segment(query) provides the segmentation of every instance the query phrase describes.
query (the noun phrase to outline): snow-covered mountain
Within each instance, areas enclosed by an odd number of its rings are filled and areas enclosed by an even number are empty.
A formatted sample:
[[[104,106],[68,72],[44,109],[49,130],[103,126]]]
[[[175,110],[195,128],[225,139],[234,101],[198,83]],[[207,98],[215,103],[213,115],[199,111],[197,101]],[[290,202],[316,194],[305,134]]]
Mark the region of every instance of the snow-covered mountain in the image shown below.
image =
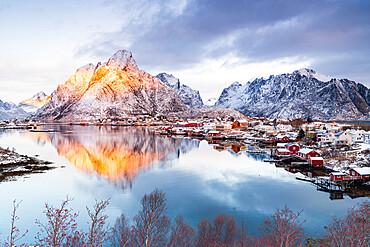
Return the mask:
[[[209,106],[214,106],[217,101],[217,98],[211,98],[207,99],[204,103],[204,105]]]
[[[23,104],[35,106],[38,108],[41,107],[47,103],[51,98],[52,97],[47,95],[42,91],[39,92],[30,98],[22,101],[19,103]]]
[[[162,81],[164,83],[175,91],[180,97],[184,103],[186,105],[191,108],[195,109],[203,107],[203,103],[202,99],[198,90],[195,90],[186,85],[180,83],[179,79],[175,77],[171,74],[163,73],[159,73],[156,77]]]
[[[4,102],[0,100],[0,120],[22,119],[26,118],[29,114],[28,112],[27,112],[17,105],[13,103]]]
[[[336,79],[329,76],[322,75],[310,69],[301,69],[289,74],[283,74],[275,76],[271,76],[267,79],[262,78],[256,79],[243,85],[239,82],[235,82],[223,90],[215,106],[228,108],[237,110],[246,115],[253,116],[275,117],[282,118],[304,118],[311,117],[315,119],[369,119],[370,115],[370,91],[366,86],[347,79]]]
[[[188,109],[175,91],[164,84],[157,78],[139,69],[130,51],[123,50],[119,50],[110,58],[107,63],[100,63],[96,66],[89,64],[82,67],[65,83],[58,86],[57,90],[52,95],[50,101],[38,110],[34,116],[35,118],[61,120],[107,118],[114,116],[125,116],[131,114],[141,114],[145,113],[154,114],[166,114],[172,112],[184,111]]]
[[[27,112],[33,113],[37,111],[37,110],[48,102],[51,98],[52,97],[47,95],[42,91],[39,92],[30,98],[22,101],[17,105]]]

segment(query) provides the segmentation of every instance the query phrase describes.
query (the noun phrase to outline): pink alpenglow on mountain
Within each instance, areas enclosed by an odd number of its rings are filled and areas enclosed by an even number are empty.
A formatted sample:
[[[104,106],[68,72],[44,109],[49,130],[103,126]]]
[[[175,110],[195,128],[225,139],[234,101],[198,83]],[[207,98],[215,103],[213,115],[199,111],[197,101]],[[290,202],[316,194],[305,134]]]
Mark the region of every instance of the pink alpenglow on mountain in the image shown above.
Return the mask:
[[[89,64],[79,68],[73,76],[67,80],[67,82],[58,86],[57,90],[53,93],[49,102],[37,111],[34,117],[43,119],[62,120],[95,119],[125,116],[133,114],[164,114],[188,110],[176,92],[164,84],[157,78],[139,69],[130,51],[123,50],[119,50],[105,63],[100,63],[96,66]]]
[[[20,103],[27,105],[34,106],[38,108],[41,107],[50,101],[51,98],[52,97],[47,95],[43,92],[41,91],[37,93],[37,94],[30,98],[22,101]]]

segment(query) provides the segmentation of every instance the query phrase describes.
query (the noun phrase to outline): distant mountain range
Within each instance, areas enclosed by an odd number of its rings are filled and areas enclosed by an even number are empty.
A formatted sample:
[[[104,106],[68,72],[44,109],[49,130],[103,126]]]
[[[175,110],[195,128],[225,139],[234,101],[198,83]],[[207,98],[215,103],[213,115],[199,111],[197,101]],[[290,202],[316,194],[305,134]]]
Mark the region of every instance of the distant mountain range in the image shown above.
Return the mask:
[[[185,105],[183,101],[192,107],[201,107],[203,103],[198,92],[184,85],[180,85],[179,81],[173,82],[177,79],[164,73],[158,76],[166,82],[164,83],[159,79],[138,68],[131,52],[124,50],[119,50],[105,63],[99,63],[95,66],[91,64],[86,65],[77,70],[75,74],[67,80],[67,82],[58,86],[57,90],[52,94],[49,102],[37,110],[37,112],[32,117],[38,119],[59,120],[63,121],[68,120],[81,120],[98,119],[128,116],[133,114],[168,115],[183,117],[188,116],[200,117],[206,115],[212,115],[212,111],[219,112],[221,110],[212,108],[200,111],[195,109],[190,109]],[[243,117],[242,114],[230,109],[225,109],[221,112],[227,116]],[[187,101],[197,99],[193,102]]]
[[[310,69],[301,69],[289,74],[283,74],[275,76],[270,76],[268,79],[260,78],[242,85],[238,81],[223,90],[214,106],[234,109],[248,116],[256,116],[274,118],[310,118],[323,120],[334,119],[369,119],[370,103],[370,91],[366,86],[347,79],[337,79],[322,75]]]
[[[28,117],[33,113],[35,113],[38,109],[40,107],[49,101],[51,97],[46,95],[45,93],[41,91],[36,94],[30,98],[21,102],[17,105],[13,103],[9,102],[4,102],[0,100],[0,120],[22,119],[24,119]]]
[[[0,100],[0,120],[8,120],[16,118],[25,118],[30,114],[14,103],[4,102]]]
[[[60,120],[95,119],[136,114],[158,114],[171,116],[188,117],[215,116],[219,115],[240,118],[244,116],[278,118],[310,118],[323,120],[334,119],[355,119],[370,120],[370,91],[366,86],[347,79],[338,79],[318,73],[310,69],[301,69],[288,74],[272,75],[268,79],[260,78],[244,84],[236,82],[224,89],[218,99],[213,98],[203,102],[199,92],[181,83],[179,79],[170,74],[160,73],[155,77],[138,68],[131,52],[124,50],[119,50],[106,63],[88,64],[78,69],[75,74],[57,88],[50,97],[41,91],[18,105],[0,101],[0,119],[23,118],[31,115],[37,119]]]

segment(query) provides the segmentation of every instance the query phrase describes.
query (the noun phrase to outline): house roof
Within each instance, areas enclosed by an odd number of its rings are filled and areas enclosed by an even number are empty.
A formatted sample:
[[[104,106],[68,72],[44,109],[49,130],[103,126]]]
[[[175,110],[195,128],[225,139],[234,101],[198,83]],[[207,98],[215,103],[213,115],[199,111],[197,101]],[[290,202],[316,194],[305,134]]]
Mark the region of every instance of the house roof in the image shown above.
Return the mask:
[[[286,143],[277,143],[277,145],[275,146],[280,147],[285,147],[286,145]]]
[[[302,153],[307,154],[313,151],[317,152],[315,150],[306,148],[301,149],[299,152]]]
[[[338,176],[343,176],[348,175],[342,172],[336,171],[337,172],[332,172],[331,175]]]
[[[239,120],[235,120],[238,121],[240,123],[246,123],[244,124],[249,123],[247,120],[241,119]]]
[[[340,131],[334,135],[336,136],[337,137],[343,134],[345,131]]]
[[[321,157],[311,157],[308,159],[315,160],[323,160],[323,158]]]
[[[293,145],[298,146],[300,146],[296,143],[289,143],[284,145],[287,147],[289,147]]]
[[[370,167],[358,167],[350,169],[353,170],[360,174],[361,175],[370,175]]]
[[[325,133],[321,136],[325,137],[333,133],[331,132],[327,132],[329,133]]]

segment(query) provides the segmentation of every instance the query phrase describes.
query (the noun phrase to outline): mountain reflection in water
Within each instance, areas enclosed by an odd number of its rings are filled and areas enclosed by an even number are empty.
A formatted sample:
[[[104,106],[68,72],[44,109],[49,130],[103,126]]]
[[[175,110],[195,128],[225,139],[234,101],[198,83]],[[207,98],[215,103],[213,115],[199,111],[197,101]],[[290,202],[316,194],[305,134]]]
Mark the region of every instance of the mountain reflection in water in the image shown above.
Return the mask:
[[[157,166],[166,164],[165,160],[172,159],[177,159],[179,155],[199,146],[199,140],[167,138],[161,138],[144,128],[102,126],[98,127],[68,126],[53,126],[53,132],[36,132],[24,133],[30,138],[39,142],[51,142],[56,148],[59,155],[65,158],[78,169],[84,172],[96,174],[107,179],[122,188],[131,188],[134,180],[139,173],[144,172]]]

